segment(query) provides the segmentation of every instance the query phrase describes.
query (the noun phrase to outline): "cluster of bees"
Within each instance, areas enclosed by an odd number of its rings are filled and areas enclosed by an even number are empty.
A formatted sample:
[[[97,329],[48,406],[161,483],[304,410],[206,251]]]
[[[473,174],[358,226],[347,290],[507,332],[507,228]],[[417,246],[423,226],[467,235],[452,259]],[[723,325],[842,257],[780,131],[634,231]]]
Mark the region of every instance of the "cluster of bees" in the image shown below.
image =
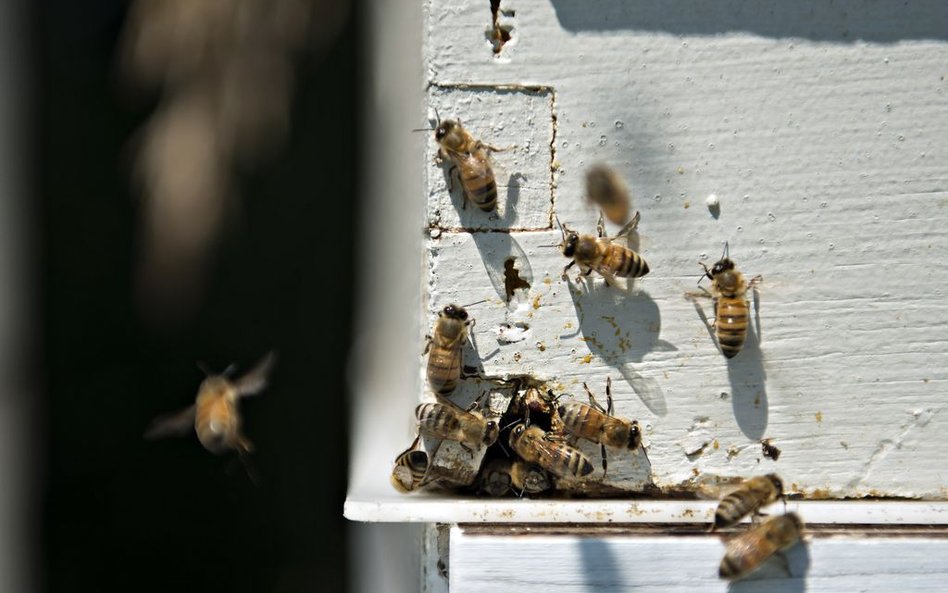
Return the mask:
[[[417,437],[409,448],[396,457],[390,483],[402,493],[432,486],[490,495],[533,495],[552,490],[562,493],[582,491],[582,484],[592,478],[594,463],[575,445],[582,439],[601,445],[603,475],[607,472],[606,447],[636,450],[643,445],[638,422],[614,416],[610,380],[606,384],[607,406],[602,406],[584,382],[589,404],[565,398],[526,380],[512,379],[506,409],[483,411],[480,399],[465,410],[448,399],[462,378],[462,347],[474,322],[464,307],[451,304],[441,310],[428,343],[427,381],[437,400],[416,407]],[[646,260],[627,245],[641,218],[638,212],[631,213],[628,189],[620,176],[607,166],[595,165],[586,172],[586,196],[601,211],[596,235],[582,234],[556,220],[563,238],[559,248],[570,261],[563,269],[563,277],[575,265],[583,278],[595,272],[613,287],[619,278],[639,278],[650,272]],[[467,201],[487,213],[497,208],[497,186],[491,166],[490,154],[499,150],[476,139],[456,120],[441,120],[439,115],[434,132],[439,147],[436,163],[449,162],[450,190],[456,178]],[[727,244],[722,257],[700,276],[711,280],[711,290],[686,294],[686,298],[711,297],[714,304],[714,334],[721,353],[729,359],[739,354],[746,339],[748,323],[747,291],[761,279],[746,280],[729,256]],[[766,559],[800,540],[802,523],[797,515],[789,513],[754,523],[752,528],[729,539],[719,573],[725,579],[739,579],[761,565]],[[720,501],[712,530],[732,526],[748,515],[758,516],[760,508],[782,498],[782,482],[772,474],[749,479]],[[479,471],[447,471],[432,460],[444,446],[462,448],[479,467]],[[623,227],[615,237],[606,237],[603,218]],[[437,448],[422,448],[422,439],[438,440]]]

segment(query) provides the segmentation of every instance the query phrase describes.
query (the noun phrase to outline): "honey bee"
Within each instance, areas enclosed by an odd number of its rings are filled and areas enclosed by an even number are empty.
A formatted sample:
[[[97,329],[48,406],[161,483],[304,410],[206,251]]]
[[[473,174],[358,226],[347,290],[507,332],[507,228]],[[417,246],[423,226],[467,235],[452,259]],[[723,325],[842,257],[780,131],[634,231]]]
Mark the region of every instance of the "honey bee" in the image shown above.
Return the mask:
[[[565,430],[571,434],[600,444],[602,449],[602,464],[604,473],[607,469],[605,445],[636,450],[641,445],[641,432],[637,422],[615,417],[611,392],[611,378],[607,378],[606,390],[607,398],[607,408],[603,408],[596,400],[586,383],[582,383],[590,401],[589,405],[574,401],[567,401],[558,405],[558,413],[563,423]]]
[[[536,466],[521,460],[499,458],[491,461],[482,469],[481,491],[492,496],[502,496],[512,491],[519,495],[540,493],[551,488],[551,484],[548,474],[543,470]]]
[[[715,306],[715,319],[714,323],[715,333],[720,350],[726,358],[732,358],[740,352],[746,339],[748,324],[748,304],[746,298],[747,290],[761,280],[759,275],[748,283],[741,272],[737,270],[733,261],[729,259],[727,242],[722,257],[710,270],[703,262],[700,262],[706,273],[700,278],[708,277],[712,282],[712,295]]]
[[[520,457],[527,462],[534,463],[554,475],[563,478],[580,479],[593,472],[593,466],[587,457],[579,450],[566,444],[537,426],[527,426],[519,423],[511,432],[509,439],[509,444]]]
[[[456,173],[460,181],[465,197],[480,209],[487,212],[495,210],[497,201],[497,185],[490,161],[490,153],[502,150],[477,140],[456,120],[447,120],[441,121],[439,116],[435,132],[435,138],[439,146],[437,163],[447,160],[452,164],[450,173],[452,177]]]
[[[602,211],[607,219],[614,224],[622,225],[628,220],[630,205],[629,193],[626,185],[620,176],[611,168],[603,164],[597,164],[589,168],[586,173],[586,196],[589,201],[595,203]]]
[[[641,216],[637,211],[631,221],[613,238],[606,237],[601,218],[598,227],[598,238],[588,235],[580,235],[560,223],[563,240],[561,247],[564,256],[572,258],[571,262],[564,267],[563,274],[574,264],[578,264],[583,276],[587,276],[594,270],[602,276],[608,284],[614,286],[616,282],[616,277],[630,278],[641,277],[649,273],[649,266],[641,256],[627,247],[619,244],[620,240],[625,239],[636,227]]]
[[[466,411],[451,404],[437,402],[420,404],[416,409],[416,417],[420,434],[434,438],[459,442],[467,450],[473,454],[473,449],[481,446],[486,447],[491,445],[497,440],[500,430],[496,421],[487,419],[478,412],[474,411]]]
[[[271,351],[254,368],[237,380],[229,379],[227,370],[219,375],[210,375],[201,383],[195,403],[181,411],[156,418],[145,433],[145,439],[151,439],[183,435],[192,429],[196,431],[199,441],[210,453],[221,454],[234,449],[241,455],[253,451],[253,445],[241,431],[241,418],[238,408],[239,398],[259,393],[266,387],[267,377],[275,362],[275,355]]]
[[[799,516],[793,512],[770,518],[727,541],[725,555],[719,567],[719,577],[729,580],[737,580],[756,570],[769,558],[775,554],[792,546],[802,538],[803,524]]]
[[[749,514],[755,513],[761,508],[770,504],[783,496],[783,487],[781,479],[773,473],[762,476],[757,476],[744,481],[740,486],[725,496],[720,502],[715,513],[715,519],[711,530],[732,525]]]
[[[396,458],[395,465],[390,480],[394,488],[400,492],[405,493],[412,491],[423,485],[429,468],[429,458],[427,453],[418,447],[420,440],[420,436],[414,440],[411,446]]]
[[[473,324],[473,320],[468,321],[468,313],[464,308],[456,305],[448,305],[440,312],[434,328],[434,336],[429,338],[425,353],[430,352],[427,367],[427,378],[430,386],[438,395],[445,395],[450,393],[455,389],[460,378],[462,357],[460,352],[468,334],[468,328]]]

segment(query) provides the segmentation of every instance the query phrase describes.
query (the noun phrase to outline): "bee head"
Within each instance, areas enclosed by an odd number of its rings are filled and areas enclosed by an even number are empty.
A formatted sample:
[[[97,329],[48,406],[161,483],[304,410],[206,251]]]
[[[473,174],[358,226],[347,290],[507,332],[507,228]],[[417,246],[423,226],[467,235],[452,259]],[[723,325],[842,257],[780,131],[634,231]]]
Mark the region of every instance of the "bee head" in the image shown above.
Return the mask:
[[[766,475],[766,478],[768,478],[774,486],[781,497],[783,496],[783,487],[782,480],[775,474],[771,473]]]
[[[499,436],[500,429],[496,421],[492,420],[486,421],[486,426],[484,438],[484,445],[489,446],[496,442]]]
[[[460,124],[453,120],[443,120],[445,121],[440,121],[435,129],[435,135],[436,141],[441,142]]]
[[[448,305],[442,310],[441,314],[446,317],[463,321],[467,320],[468,314],[464,308],[456,305]]]
[[[579,239],[579,234],[570,230],[565,236],[563,246],[563,254],[567,257],[574,257]]]
[[[641,432],[638,424],[636,421],[632,421],[629,431],[629,436],[628,440],[627,447],[631,450],[637,449],[641,444]]]
[[[728,258],[723,258],[715,263],[708,274],[709,277],[713,279],[713,277],[724,272],[734,269],[735,265],[733,261]]]

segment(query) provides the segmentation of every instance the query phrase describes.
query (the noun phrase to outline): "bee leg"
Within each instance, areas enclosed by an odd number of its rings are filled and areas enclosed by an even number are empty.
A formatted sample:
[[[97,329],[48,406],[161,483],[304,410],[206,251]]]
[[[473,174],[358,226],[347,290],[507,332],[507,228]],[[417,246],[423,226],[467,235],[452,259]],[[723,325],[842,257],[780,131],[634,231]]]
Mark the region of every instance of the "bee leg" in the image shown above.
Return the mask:
[[[563,268],[563,270],[561,276],[561,278],[566,279],[568,279],[567,271],[576,263],[574,259]]]
[[[424,348],[423,355],[429,354],[428,353],[433,340],[432,336],[428,335],[425,336],[426,343],[425,350]]]
[[[242,454],[252,453],[254,451],[254,447],[252,443],[245,436],[241,434],[236,435],[235,445],[236,449]]]
[[[464,450],[468,452],[468,453],[473,459],[475,452],[471,447],[470,447],[464,443],[460,442],[459,443],[459,444]]]
[[[589,389],[586,383],[584,381],[583,385],[584,389],[587,393],[590,403],[592,407],[602,412],[606,412],[606,410],[601,406],[595,398],[593,394]]]
[[[636,229],[640,219],[640,213],[636,211],[631,221],[624,226],[617,235],[617,237],[621,237],[630,235]]]
[[[611,392],[611,377],[607,377],[606,387],[607,403],[607,409],[606,411],[607,415],[612,416],[614,411],[614,407]]]
[[[777,552],[774,556],[775,558],[779,558],[779,561],[785,571],[788,578],[792,578],[793,577],[792,573],[790,569],[788,560],[784,552]]]
[[[606,236],[605,232],[605,228],[603,214],[601,209],[599,213],[599,218],[597,224],[597,228],[598,238],[602,238]]]
[[[618,288],[616,277],[610,272],[603,270],[599,270],[600,275],[604,278],[606,282],[609,286]]]

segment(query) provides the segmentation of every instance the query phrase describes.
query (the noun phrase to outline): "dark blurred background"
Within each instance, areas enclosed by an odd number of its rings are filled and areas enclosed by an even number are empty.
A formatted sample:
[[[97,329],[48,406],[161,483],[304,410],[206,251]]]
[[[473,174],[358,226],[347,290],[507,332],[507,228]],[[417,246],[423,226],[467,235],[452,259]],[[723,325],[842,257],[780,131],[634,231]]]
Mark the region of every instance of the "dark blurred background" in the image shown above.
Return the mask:
[[[234,204],[200,271],[204,284],[191,309],[166,322],[144,309],[136,294],[143,244],[140,230],[144,199],[131,181],[132,139],[158,105],[159,92],[129,92],[118,73],[117,52],[129,4],[118,0],[47,0],[30,8],[34,34],[33,102],[35,155],[37,290],[34,308],[39,349],[38,383],[43,399],[36,438],[37,510],[43,526],[37,540],[37,575],[47,591],[345,591],[346,526],[342,517],[347,451],[344,369],[350,342],[357,182],[359,5],[351,5],[340,33],[318,51],[305,48],[293,55],[295,82],[289,103],[289,127],[281,148],[251,166],[234,166]],[[236,457],[210,455],[194,437],[145,442],[141,435],[153,417],[190,404],[203,377],[198,361],[219,372],[232,362],[245,371],[271,348],[280,354],[270,385],[262,396],[243,400],[245,431],[257,449],[250,460],[260,480],[255,486]]]

